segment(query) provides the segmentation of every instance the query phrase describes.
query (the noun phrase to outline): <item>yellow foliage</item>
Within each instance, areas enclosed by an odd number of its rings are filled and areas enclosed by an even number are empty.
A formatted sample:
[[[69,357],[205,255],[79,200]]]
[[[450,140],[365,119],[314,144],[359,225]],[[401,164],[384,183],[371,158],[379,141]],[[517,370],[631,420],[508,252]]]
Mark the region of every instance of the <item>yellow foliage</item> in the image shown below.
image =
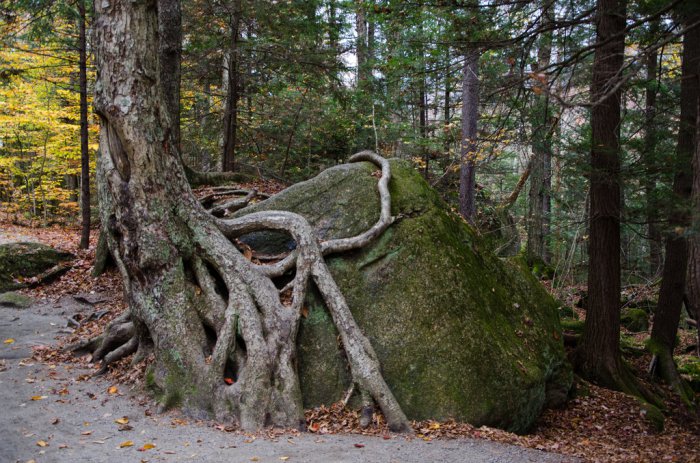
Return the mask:
[[[0,61],[2,68],[13,71],[0,75],[0,207],[4,213],[65,219],[76,215],[79,209],[77,201],[77,181],[69,182],[70,176],[80,176],[80,126],[77,58],[74,51],[56,51],[60,47],[54,47],[49,51],[37,49],[26,43],[17,43],[15,47],[0,47]],[[93,158],[97,147],[97,124],[93,117],[89,122],[90,151]],[[56,27],[69,27],[64,24]]]

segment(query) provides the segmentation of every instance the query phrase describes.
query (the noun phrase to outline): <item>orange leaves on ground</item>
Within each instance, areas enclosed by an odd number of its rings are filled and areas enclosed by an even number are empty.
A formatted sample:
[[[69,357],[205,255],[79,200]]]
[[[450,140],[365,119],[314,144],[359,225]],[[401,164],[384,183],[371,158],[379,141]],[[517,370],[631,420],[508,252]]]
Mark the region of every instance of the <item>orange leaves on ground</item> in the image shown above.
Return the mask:
[[[15,339],[11,338],[9,338],[5,340],[2,342],[5,344],[11,344],[15,343]]]
[[[119,448],[125,448],[134,446],[134,442],[130,440],[128,440],[119,444]]]
[[[137,450],[141,452],[146,451],[150,449],[152,449],[156,447],[156,445],[151,443],[146,443],[141,447],[137,449]]]
[[[115,423],[122,425],[127,424],[129,421],[128,417],[124,416],[124,417],[119,418],[115,420]]]

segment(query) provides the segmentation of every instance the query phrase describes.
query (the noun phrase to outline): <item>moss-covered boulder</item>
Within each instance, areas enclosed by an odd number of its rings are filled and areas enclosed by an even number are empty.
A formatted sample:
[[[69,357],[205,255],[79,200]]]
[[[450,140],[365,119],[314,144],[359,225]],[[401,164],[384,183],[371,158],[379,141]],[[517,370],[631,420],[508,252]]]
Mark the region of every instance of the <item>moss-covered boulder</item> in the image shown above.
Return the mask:
[[[531,425],[546,404],[555,405],[565,399],[573,377],[566,362],[556,304],[523,263],[503,261],[484,250],[485,246],[464,221],[454,215],[420,176],[404,162],[392,161],[392,213],[399,218],[376,242],[361,250],[327,258],[330,267],[358,322],[377,352],[387,382],[410,419],[456,419],[523,432]],[[241,211],[240,215],[255,210],[290,210],[304,215],[324,239],[352,236],[369,228],[379,216],[379,202],[373,165],[362,163],[331,168],[309,181],[294,186],[268,200]],[[306,407],[340,400],[349,384],[349,372],[329,313],[312,290],[307,300],[308,312],[299,331],[299,370]],[[289,248],[291,243],[268,236],[276,247]],[[247,242],[259,244],[265,236],[247,236]]]
[[[0,292],[16,289],[27,286],[19,281],[39,275],[55,266],[62,261],[73,259],[73,255],[67,252],[61,251],[40,243],[25,242],[0,244]]]
[[[649,327],[648,313],[639,308],[625,308],[621,313],[620,323],[631,332],[640,332],[647,331]]]

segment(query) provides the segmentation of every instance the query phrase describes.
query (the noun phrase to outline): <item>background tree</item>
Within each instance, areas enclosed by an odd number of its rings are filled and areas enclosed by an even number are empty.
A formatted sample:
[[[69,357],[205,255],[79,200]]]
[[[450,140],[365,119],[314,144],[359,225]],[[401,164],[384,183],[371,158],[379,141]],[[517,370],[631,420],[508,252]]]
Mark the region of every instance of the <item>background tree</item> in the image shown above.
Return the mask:
[[[653,328],[651,333],[650,346],[655,355],[656,366],[658,374],[673,386],[686,403],[691,403],[692,394],[678,374],[673,356],[673,350],[686,287],[686,272],[688,265],[688,239],[692,218],[690,206],[693,178],[692,160],[696,151],[697,135],[698,104],[700,95],[700,28],[696,25],[700,17],[700,8],[694,5],[684,4],[680,9],[681,22],[686,29],[684,33],[681,84],[680,116],[673,185],[673,201],[668,218],[669,228],[666,235],[665,258],[658,304],[654,316]]]

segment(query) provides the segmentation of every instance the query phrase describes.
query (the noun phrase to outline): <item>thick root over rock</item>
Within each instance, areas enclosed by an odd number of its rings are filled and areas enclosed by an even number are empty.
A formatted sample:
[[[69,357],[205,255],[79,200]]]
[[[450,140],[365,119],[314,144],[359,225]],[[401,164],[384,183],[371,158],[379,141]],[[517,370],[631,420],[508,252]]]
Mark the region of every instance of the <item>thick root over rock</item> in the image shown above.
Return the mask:
[[[391,430],[398,432],[412,432],[409,422],[382,376],[379,362],[370,342],[362,333],[324,260],[326,254],[343,252],[366,245],[383,232],[393,221],[388,184],[391,175],[388,162],[374,153],[362,152],[352,157],[351,162],[370,161],[382,169],[379,187],[382,213],[375,225],[361,235],[322,243],[304,217],[289,212],[277,211],[252,213],[238,218],[221,218],[223,214],[252,199],[254,192],[237,202],[230,202],[218,208],[205,208],[195,201],[182,202],[176,206],[175,216],[186,245],[179,247],[182,256],[175,265],[163,266],[148,274],[141,264],[137,269],[125,259],[124,241],[120,242],[121,231],[111,230],[110,243],[118,252],[117,263],[123,274],[131,308],[128,313],[112,322],[101,337],[75,349],[93,349],[93,360],[102,362],[101,373],[113,362],[140,349],[139,338],[152,340],[156,361],[150,381],[160,390],[163,405],[182,405],[187,411],[198,416],[209,410],[221,421],[234,421],[249,431],[271,425],[303,429],[305,425],[299,380],[296,369],[296,340],[305,296],[310,281],[318,288],[338,329],[354,381],[362,395],[365,409],[371,410],[375,402],[384,414]],[[287,233],[296,243],[296,249],[276,263],[257,264],[233,245],[242,235],[263,230]],[[142,326],[145,334],[139,335],[136,325]]]

